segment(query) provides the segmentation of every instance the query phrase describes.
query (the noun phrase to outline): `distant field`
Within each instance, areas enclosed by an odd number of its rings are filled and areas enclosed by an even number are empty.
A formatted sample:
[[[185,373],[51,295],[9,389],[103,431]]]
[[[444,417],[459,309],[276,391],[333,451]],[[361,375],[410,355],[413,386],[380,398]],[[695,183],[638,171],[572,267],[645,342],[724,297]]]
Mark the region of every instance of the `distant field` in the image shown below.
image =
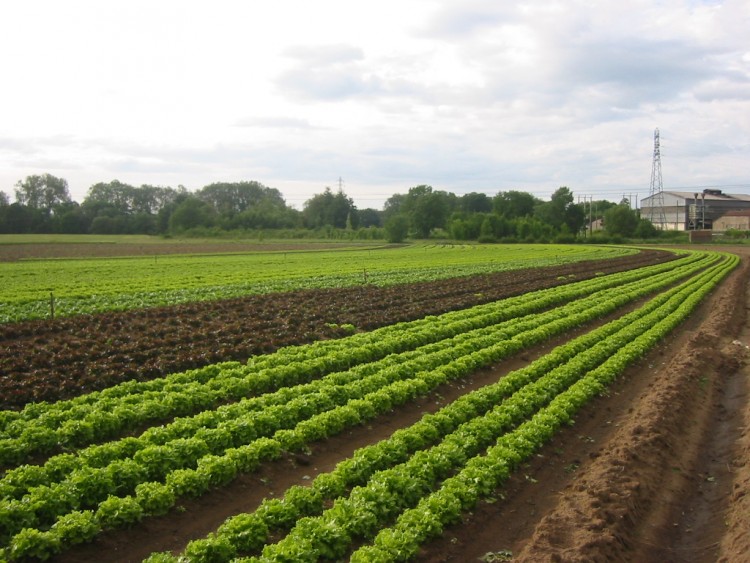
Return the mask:
[[[51,313],[51,294],[54,295],[55,314],[61,316],[166,305],[306,288],[343,287],[366,283],[384,286],[399,283],[422,281],[620,256],[635,253],[635,249],[576,245],[417,245],[410,246],[357,248],[347,245],[336,250],[322,249],[313,243],[305,251],[282,246],[253,251],[244,250],[229,243],[222,245],[222,252],[160,255],[146,251],[158,246],[147,246],[138,256],[111,258],[32,259],[0,263],[0,323],[49,317]],[[82,253],[88,244],[56,242],[52,246],[61,251],[53,256],[64,256],[71,246]],[[118,238],[112,245],[129,244]]]
[[[337,246],[350,243],[346,241],[339,242],[334,240],[322,239],[277,239],[269,238],[260,240],[256,238],[205,238],[193,237],[179,238],[145,235],[129,235],[57,234],[0,234],[0,245],[31,244],[106,244],[121,245],[125,244],[146,245],[188,245],[209,243],[214,245],[257,244],[290,244],[298,246],[317,245],[323,244]],[[366,244],[356,241],[352,244]]]
[[[148,256],[172,254],[203,254],[249,252],[357,248],[383,247],[383,242],[357,241],[305,240],[271,239],[206,239],[192,238],[178,239],[141,235],[0,235],[0,262],[46,258],[84,258],[130,256]]]

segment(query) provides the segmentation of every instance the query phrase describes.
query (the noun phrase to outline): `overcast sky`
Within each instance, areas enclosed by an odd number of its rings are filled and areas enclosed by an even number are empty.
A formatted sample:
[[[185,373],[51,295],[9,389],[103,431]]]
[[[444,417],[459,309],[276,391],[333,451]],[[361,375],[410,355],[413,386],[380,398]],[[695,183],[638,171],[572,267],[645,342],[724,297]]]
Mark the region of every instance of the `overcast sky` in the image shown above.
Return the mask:
[[[299,208],[314,194],[341,185],[357,206],[381,208],[385,199],[420,183],[456,193],[522,190],[546,199],[559,186],[569,186],[575,195],[618,200],[623,195],[648,196],[652,165],[654,128],[660,128],[664,189],[722,186],[725,191],[750,194],[750,0],[621,0],[613,1],[381,0],[377,2],[286,0],[267,1],[191,0],[26,0],[4,2],[0,24],[0,188],[13,198],[15,183],[29,175],[48,173],[67,179],[74,200],[82,201],[92,183],[117,179],[136,186],[146,184],[197,189],[212,182],[254,180],[280,190],[288,203]]]

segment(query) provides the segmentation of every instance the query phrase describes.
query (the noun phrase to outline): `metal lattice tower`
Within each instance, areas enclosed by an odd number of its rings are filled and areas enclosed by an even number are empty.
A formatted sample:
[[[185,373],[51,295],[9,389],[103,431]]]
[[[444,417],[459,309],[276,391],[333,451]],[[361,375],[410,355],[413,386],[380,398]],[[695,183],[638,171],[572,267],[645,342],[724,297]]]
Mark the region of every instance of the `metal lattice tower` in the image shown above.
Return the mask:
[[[666,218],[664,205],[662,171],[660,151],[660,144],[659,129],[656,128],[654,134],[654,145],[653,160],[649,195],[651,203],[648,218],[651,223],[658,228],[662,229],[666,229]]]

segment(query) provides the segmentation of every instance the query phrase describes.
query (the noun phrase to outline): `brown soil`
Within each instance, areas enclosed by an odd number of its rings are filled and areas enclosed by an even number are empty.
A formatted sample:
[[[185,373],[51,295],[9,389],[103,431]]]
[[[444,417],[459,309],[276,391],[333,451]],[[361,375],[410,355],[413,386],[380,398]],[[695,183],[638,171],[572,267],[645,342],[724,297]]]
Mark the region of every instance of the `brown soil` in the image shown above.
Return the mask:
[[[575,425],[562,431],[529,462],[488,502],[482,502],[462,524],[445,529],[443,537],[424,547],[420,561],[596,561],[671,562],[747,561],[750,550],[750,449],[747,348],[750,338],[747,310],[749,302],[750,253],[740,249],[742,263],[685,324],[642,362],[628,370],[608,391],[580,412]],[[204,536],[230,515],[254,509],[265,496],[280,494],[291,484],[304,484],[362,446],[384,437],[469,390],[482,385],[548,351],[554,342],[447,387],[414,405],[398,409],[372,423],[313,446],[311,455],[287,457],[200,499],[186,501],[165,517],[149,519],[128,530],[109,533],[60,557],[56,561],[139,561],[152,551],[181,550],[190,539]]]

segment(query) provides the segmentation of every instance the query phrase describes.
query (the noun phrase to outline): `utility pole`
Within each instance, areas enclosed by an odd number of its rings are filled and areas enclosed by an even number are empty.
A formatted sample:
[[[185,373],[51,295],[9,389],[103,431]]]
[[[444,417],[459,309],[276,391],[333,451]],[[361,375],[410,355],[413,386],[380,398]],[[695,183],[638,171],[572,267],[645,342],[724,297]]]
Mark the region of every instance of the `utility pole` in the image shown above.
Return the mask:
[[[691,207],[689,213],[689,218],[688,224],[692,226],[692,230],[698,230],[699,208],[699,193],[695,191],[693,199],[694,203]]]

